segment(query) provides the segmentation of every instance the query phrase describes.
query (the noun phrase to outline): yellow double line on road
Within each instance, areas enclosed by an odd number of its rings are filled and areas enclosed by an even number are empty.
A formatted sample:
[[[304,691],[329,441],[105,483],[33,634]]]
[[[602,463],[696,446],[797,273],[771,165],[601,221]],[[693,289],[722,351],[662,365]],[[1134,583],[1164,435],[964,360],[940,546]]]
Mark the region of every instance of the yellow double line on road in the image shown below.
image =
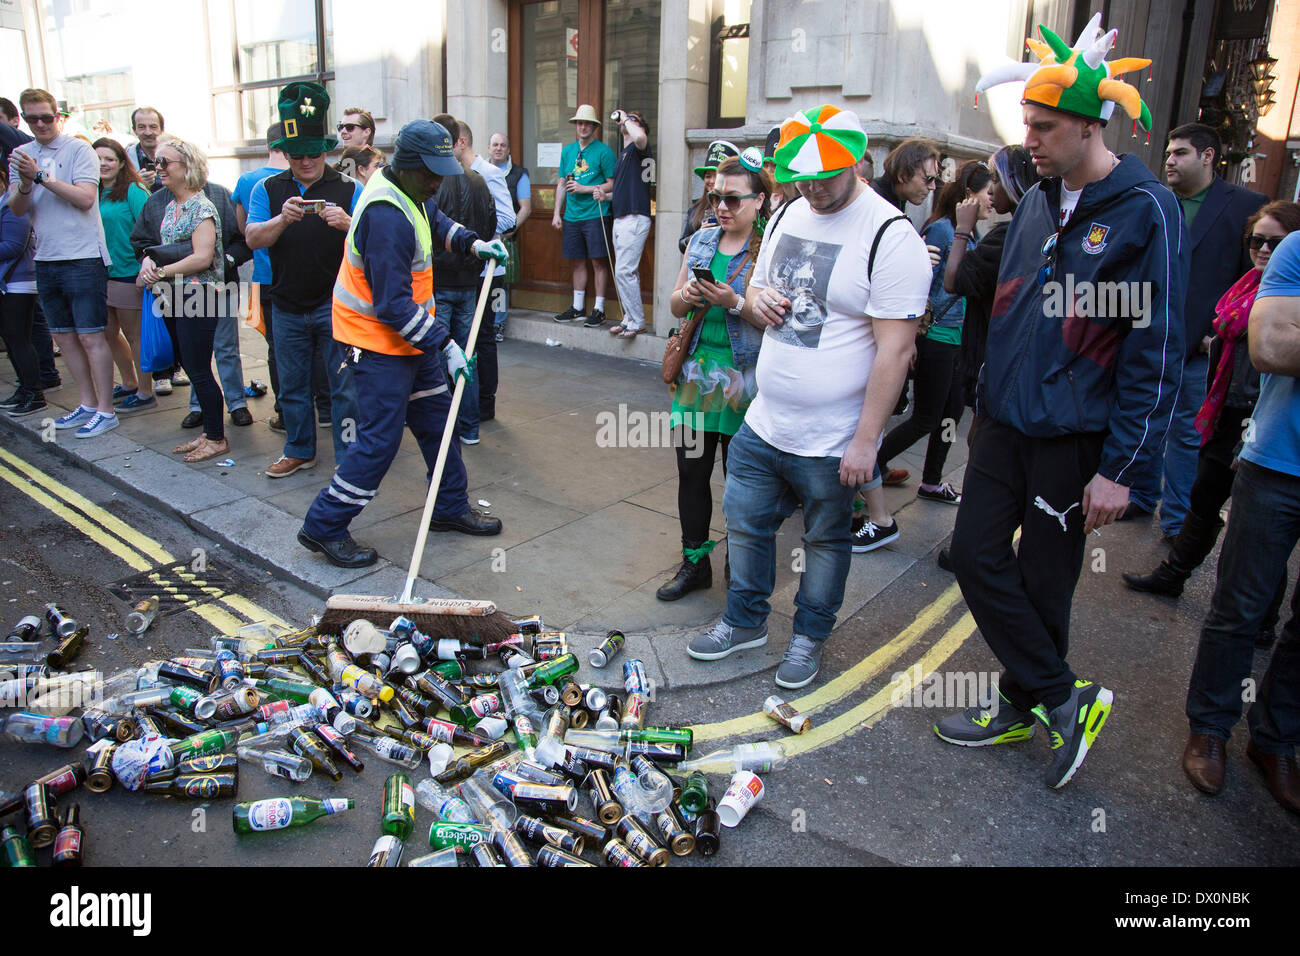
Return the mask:
[[[0,449],[0,479],[7,483],[85,535],[138,572],[146,572],[160,564],[175,564],[178,560],[154,540],[8,450]],[[201,591],[214,596],[214,603],[192,604],[187,608],[224,634],[232,634],[249,621],[263,620],[287,626],[279,617],[241,596],[222,592],[204,581],[198,572],[180,571],[177,576]],[[150,577],[163,591],[175,591],[156,573]]]
[[[160,564],[174,564],[178,560],[150,537],[130,526],[90,500],[9,451],[0,448],[0,478],[141,573]],[[962,598],[956,584],[948,587],[891,640],[817,690],[789,702],[801,712],[810,714],[826,710],[859,690],[891,667],[912,679],[919,663],[922,681],[935,671],[975,632],[975,625],[968,611],[910,668],[898,667],[899,660],[952,612]],[[820,749],[879,721],[892,708],[891,701],[910,694],[911,683],[891,684],[867,699],[803,735],[782,739],[788,754],[792,756]],[[180,573],[181,578],[214,596],[214,603],[192,604],[187,608],[223,633],[232,634],[246,623],[237,614],[251,621],[262,620],[289,627],[282,619],[243,596],[223,593],[203,582],[198,574]],[[778,728],[762,711],[737,718],[692,726],[696,741],[704,741],[764,734]],[[167,587],[159,575],[152,577],[163,588]]]

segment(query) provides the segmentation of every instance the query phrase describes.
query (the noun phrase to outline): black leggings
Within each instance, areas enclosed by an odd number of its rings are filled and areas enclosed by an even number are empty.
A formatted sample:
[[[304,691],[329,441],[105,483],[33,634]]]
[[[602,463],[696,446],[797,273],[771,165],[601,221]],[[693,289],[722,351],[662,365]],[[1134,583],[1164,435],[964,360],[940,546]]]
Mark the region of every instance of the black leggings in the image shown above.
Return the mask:
[[[41,377],[37,354],[32,342],[33,319],[37,295],[33,293],[19,293],[10,292],[0,295],[0,335],[3,339],[20,386],[35,393],[41,390]]]
[[[218,321],[217,317],[202,317],[183,316],[166,318],[166,323],[179,347],[180,364],[190,379],[192,391],[198,400],[203,418],[204,435],[216,443],[224,438],[224,401],[222,391],[212,372],[213,356],[213,342]]]
[[[684,425],[673,430],[679,477],[678,505],[684,545],[696,546],[708,539],[713,505],[710,483],[717,451],[721,445],[724,476],[726,471],[727,457],[731,436],[709,431],[687,431]]]
[[[918,353],[913,393],[914,407],[912,416],[887,434],[878,453],[878,464],[883,474],[888,472],[890,461],[928,434],[929,440],[922,478],[924,484],[937,485],[942,481],[943,470],[952,441],[945,440],[945,421],[951,419],[954,442],[956,424],[960,422],[963,409],[963,382],[957,372],[961,346],[924,337],[917,340]]]

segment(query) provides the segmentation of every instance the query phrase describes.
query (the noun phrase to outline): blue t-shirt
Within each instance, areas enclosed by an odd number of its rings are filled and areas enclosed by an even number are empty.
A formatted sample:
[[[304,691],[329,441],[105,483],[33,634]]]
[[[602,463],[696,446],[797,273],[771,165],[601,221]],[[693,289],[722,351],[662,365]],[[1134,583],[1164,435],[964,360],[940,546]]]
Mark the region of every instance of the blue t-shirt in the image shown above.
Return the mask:
[[[516,188],[516,194],[515,199],[521,202],[531,198],[531,184],[528,172],[524,171],[521,175]]]
[[[251,197],[254,186],[262,180],[280,171],[274,167],[266,166],[259,169],[244,173],[238,178],[232,197],[234,201],[243,208],[247,217],[250,211]],[[269,286],[272,280],[272,274],[268,249],[256,249],[254,253],[254,268],[251,281]]]
[[[1300,476],[1300,378],[1275,374],[1264,374],[1261,378],[1260,394],[1252,418],[1254,427],[1248,430],[1241,457],[1257,465],[1294,476]],[[1256,299],[1275,297],[1300,297],[1300,230],[1286,236],[1273,252],[1262,277]]]

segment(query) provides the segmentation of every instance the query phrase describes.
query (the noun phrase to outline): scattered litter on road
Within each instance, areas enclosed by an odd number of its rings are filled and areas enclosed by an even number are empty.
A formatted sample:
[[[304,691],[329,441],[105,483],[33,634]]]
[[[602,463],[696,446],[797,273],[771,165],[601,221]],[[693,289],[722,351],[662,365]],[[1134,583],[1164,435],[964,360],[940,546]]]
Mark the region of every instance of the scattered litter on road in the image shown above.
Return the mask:
[[[548,337],[545,341],[546,347],[557,347],[562,344],[560,341],[554,340]]]
[[[236,463],[232,458],[228,458],[216,464],[219,467],[234,467]]]
[[[478,499],[477,504],[481,507],[491,507],[491,503],[483,499]]]

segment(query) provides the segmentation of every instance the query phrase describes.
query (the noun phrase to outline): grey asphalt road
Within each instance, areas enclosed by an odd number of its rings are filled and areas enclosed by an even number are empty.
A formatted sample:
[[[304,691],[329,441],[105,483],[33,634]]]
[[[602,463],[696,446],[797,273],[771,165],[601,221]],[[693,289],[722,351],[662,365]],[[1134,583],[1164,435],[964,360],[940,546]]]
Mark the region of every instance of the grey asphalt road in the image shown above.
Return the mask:
[[[1244,724],[1229,748],[1228,787],[1218,799],[1203,797],[1186,784],[1178,764],[1185,732],[1182,704],[1201,619],[1210,599],[1211,573],[1200,572],[1177,604],[1127,593],[1117,577],[1122,568],[1145,567],[1159,555],[1152,527],[1138,524],[1108,529],[1101,540],[1105,570],[1085,569],[1075,603],[1073,667],[1116,691],[1113,715],[1079,775],[1063,792],[1048,790],[1040,780],[1050,758],[1042,735],[1022,745],[971,750],[944,745],[929,729],[952,701],[893,708],[793,759],[786,769],[766,776],[766,797],[736,831],[727,831],[716,863],[751,866],[1293,866],[1300,862],[1300,822],[1275,805],[1244,755]],[[298,786],[243,768],[239,799],[294,794],[354,797],[357,809],[299,830],[241,839],[231,833],[229,801],[205,804],[114,789],[102,795],[79,791],[87,837],[86,862],[99,865],[354,865],[364,863],[378,834],[382,781],[394,768],[366,754],[366,771],[335,784],[320,775]],[[0,601],[7,626],[53,599],[91,627],[91,637],[78,662],[110,672],[204,643],[215,629],[190,611],[164,617],[141,638],[118,636],[128,605],[109,589],[135,574],[121,554],[88,537],[84,529],[8,485],[0,485]],[[82,471],[43,461],[51,475],[180,557],[202,549],[232,591],[290,621],[305,622],[320,600],[235,561],[177,520],[164,519]],[[817,687],[849,669],[905,628],[954,582],[924,559],[834,633]],[[812,736],[887,691],[892,676],[929,654],[938,661],[938,674],[987,674],[994,663],[982,640],[963,622],[960,602],[909,651],[815,715]],[[753,714],[774,688],[769,671],[706,687],[666,689],[653,705],[655,724],[696,724]],[[82,752],[0,742],[0,791],[15,791],[29,780]],[[405,855],[421,855],[432,814],[420,807]],[[749,736],[800,742],[772,724]],[[708,864],[694,857],[673,864]]]

